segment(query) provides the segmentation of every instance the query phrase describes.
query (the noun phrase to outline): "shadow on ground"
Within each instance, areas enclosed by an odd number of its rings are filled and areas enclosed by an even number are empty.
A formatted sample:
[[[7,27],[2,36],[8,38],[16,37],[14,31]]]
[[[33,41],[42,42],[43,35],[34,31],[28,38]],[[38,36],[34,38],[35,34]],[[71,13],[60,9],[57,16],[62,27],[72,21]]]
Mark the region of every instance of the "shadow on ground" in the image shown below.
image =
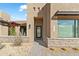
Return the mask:
[[[41,40],[33,40],[36,42],[45,47],[47,47],[45,43]]]

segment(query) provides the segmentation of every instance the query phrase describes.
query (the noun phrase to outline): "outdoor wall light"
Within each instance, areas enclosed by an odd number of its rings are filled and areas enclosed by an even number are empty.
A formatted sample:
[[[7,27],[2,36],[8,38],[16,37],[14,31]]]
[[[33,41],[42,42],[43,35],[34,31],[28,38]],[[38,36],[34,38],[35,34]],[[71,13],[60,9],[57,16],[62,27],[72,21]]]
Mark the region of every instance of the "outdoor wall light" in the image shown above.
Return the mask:
[[[40,10],[40,7],[38,7],[38,10]]]
[[[29,23],[29,28],[30,30],[31,26]]]
[[[34,11],[35,11],[35,9],[37,8],[33,7]]]

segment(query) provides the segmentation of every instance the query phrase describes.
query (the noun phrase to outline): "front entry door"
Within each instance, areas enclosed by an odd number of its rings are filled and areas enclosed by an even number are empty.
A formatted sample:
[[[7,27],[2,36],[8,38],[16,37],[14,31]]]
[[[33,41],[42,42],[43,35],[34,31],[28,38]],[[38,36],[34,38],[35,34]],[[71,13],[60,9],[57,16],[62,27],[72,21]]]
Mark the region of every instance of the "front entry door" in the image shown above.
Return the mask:
[[[42,38],[42,26],[36,26],[36,38]]]

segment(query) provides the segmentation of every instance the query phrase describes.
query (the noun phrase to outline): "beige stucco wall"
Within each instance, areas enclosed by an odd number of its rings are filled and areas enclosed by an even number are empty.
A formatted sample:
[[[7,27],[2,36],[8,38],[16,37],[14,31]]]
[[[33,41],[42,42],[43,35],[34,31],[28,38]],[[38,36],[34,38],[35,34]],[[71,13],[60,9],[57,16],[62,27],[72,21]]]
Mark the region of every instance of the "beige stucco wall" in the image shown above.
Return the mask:
[[[37,3],[38,4],[35,3],[33,4],[28,4],[28,10],[27,8],[28,12],[27,25],[27,35],[29,38],[29,40],[34,41],[34,32],[35,34],[34,29],[34,17],[43,17],[43,41],[49,46],[55,46],[59,45],[60,46],[64,45],[65,46],[69,46],[74,45],[75,46],[79,44],[79,43],[76,44],[74,44],[78,41],[79,42],[79,40],[75,40],[76,39],[71,38],[74,39],[72,40],[68,38],[69,39],[64,39],[64,40],[60,38],[61,39],[56,39],[58,38],[57,33],[57,20],[52,19],[52,17],[55,13],[55,12],[59,10],[64,10],[62,11],[66,10],[70,11],[68,10],[73,11],[74,10],[75,11],[79,11],[79,7],[78,9],[79,4],[75,3],[71,4],[73,3],[69,4],[71,3],[62,3],[64,4],[60,3],[55,4],[57,3],[52,4],[54,3],[50,4],[46,4],[42,3],[44,4],[40,3],[41,4]],[[40,7],[40,11],[39,12],[38,7]],[[29,25],[30,23],[31,27],[29,29]],[[33,8],[33,7],[35,7],[35,12]],[[68,43],[71,42],[70,44]],[[51,39],[48,39],[49,38]]]
[[[8,27],[6,26],[1,26],[1,35],[7,35],[8,37]]]
[[[38,11],[39,13],[38,7],[42,8],[45,4],[43,4],[39,3],[41,4],[37,3],[32,4],[34,3],[30,4],[28,4],[27,8],[28,12],[27,23],[27,35],[29,38],[29,40],[34,41],[34,17],[37,17],[38,15]],[[35,7],[35,12],[33,8],[33,7]],[[30,29],[29,27],[30,24]]]
[[[20,27],[18,26],[15,27],[16,31],[16,35],[19,36],[20,32],[19,29],[20,31]]]
[[[51,32],[50,30],[51,34],[51,38],[56,38],[57,36],[57,29],[56,31],[57,27],[57,20],[53,20],[52,17],[55,13],[55,12],[59,10],[62,11],[60,10],[65,11],[65,10],[68,11],[79,11],[79,7],[78,9],[79,4],[77,3],[52,3],[51,6],[51,13],[50,11],[51,15],[51,19],[50,17],[51,21]]]
[[[44,43],[48,44],[47,39],[49,36],[50,38],[50,4],[42,3],[36,3],[32,4],[28,4],[28,10],[27,8],[28,12],[27,25],[27,36],[31,38],[29,39],[34,41],[34,36],[35,38],[34,34],[35,35],[34,29],[35,31],[34,26],[35,23],[34,22],[34,17],[42,17],[43,19],[43,25],[42,23],[40,24],[44,27],[41,28],[43,28],[42,33],[42,35]],[[31,26],[30,30],[29,28],[29,23]],[[35,10],[32,8],[35,7]],[[38,9],[39,7],[40,9],[41,10]],[[38,25],[40,25],[39,22]],[[38,20],[39,20],[39,19],[38,18]]]
[[[8,28],[9,27],[0,25],[0,36],[3,35],[7,35],[8,37]],[[0,16],[2,19],[0,20],[9,21],[10,21],[10,17],[7,13],[1,12],[0,11]]]
[[[48,38],[48,47],[78,47],[79,43],[79,39],[78,41],[79,38],[62,38],[64,39],[60,38],[58,40],[57,31],[57,20],[52,19],[52,17],[55,13],[55,12],[59,10],[66,11],[64,10],[69,11],[79,11],[79,7],[78,9],[79,5],[78,3],[53,3],[55,4],[51,4],[51,13],[50,11],[51,15],[51,18],[50,16],[51,21],[50,25],[51,23],[50,27],[51,25],[51,31],[50,29],[51,36],[49,40]]]
[[[46,4],[45,4],[39,12],[38,15],[39,17],[43,17],[43,40],[46,45],[48,44],[47,38],[50,37],[50,4],[48,3]]]

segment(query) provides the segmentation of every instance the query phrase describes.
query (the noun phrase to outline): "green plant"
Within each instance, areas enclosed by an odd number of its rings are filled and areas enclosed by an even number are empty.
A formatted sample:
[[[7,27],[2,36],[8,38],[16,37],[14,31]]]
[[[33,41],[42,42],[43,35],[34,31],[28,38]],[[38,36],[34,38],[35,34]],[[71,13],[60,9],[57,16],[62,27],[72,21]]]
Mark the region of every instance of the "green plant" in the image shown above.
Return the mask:
[[[10,27],[10,35],[14,35],[12,36],[16,35],[16,28],[15,30],[16,23],[15,22],[11,22]]]
[[[10,30],[10,35],[16,35],[16,30],[13,26]]]

